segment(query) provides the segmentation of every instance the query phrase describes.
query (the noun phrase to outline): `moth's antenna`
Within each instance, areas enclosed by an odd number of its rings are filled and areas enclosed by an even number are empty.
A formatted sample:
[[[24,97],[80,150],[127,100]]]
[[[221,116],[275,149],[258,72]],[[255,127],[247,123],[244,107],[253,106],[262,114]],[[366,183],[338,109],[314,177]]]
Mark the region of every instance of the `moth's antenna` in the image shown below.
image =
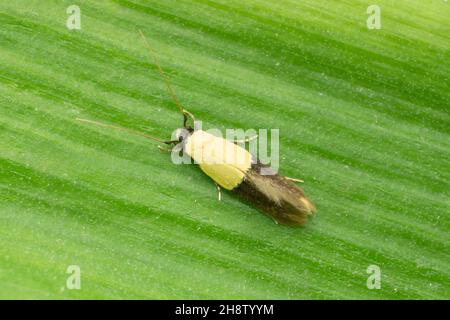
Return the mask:
[[[135,135],[139,136],[156,141],[162,143],[169,144],[170,141],[165,141],[140,132],[129,129],[124,128],[95,121],[86,119],[78,118],[75,119],[78,121],[83,122],[91,124],[108,128],[116,129],[117,130],[122,131]]]
[[[157,67],[159,72],[165,83],[168,90],[172,97],[172,98],[177,105],[180,111],[181,111],[184,115],[186,111],[180,102],[173,89],[172,88],[169,77],[166,74],[163,70],[160,65],[159,60],[156,54],[149,44],[142,31],[139,28],[138,32],[139,30],[140,35],[144,42],[144,44],[152,57]]]

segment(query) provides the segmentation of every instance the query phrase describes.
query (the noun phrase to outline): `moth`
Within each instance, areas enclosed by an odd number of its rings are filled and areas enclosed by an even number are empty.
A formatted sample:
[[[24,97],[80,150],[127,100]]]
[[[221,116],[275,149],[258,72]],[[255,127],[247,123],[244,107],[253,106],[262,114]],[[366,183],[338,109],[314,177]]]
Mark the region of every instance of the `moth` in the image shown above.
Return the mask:
[[[86,119],[76,118],[79,121],[116,129],[139,135],[173,147],[168,149],[157,146],[161,149],[172,152],[182,152],[186,154],[199,165],[200,169],[215,182],[218,192],[218,199],[221,200],[221,188],[228,190],[256,207],[271,218],[277,223],[293,226],[303,226],[316,211],[314,204],[309,200],[302,189],[294,182],[300,182],[301,180],[285,177],[275,172],[255,158],[251,153],[241,146],[237,142],[218,137],[200,129],[195,129],[195,117],[183,107],[171,86],[170,80],[161,67],[157,57],[149,45],[143,33],[139,31],[146,47],[153,57],[158,70],[172,98],[183,116],[183,127],[176,130],[175,139],[166,141],[135,131]],[[190,120],[194,123],[194,128],[189,124]],[[264,168],[264,174],[260,171]]]

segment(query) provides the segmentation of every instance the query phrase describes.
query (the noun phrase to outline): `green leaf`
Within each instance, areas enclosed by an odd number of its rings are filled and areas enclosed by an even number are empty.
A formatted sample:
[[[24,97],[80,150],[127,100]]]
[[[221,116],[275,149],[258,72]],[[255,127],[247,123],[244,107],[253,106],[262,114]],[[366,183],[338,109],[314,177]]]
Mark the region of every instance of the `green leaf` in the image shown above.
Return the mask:
[[[67,8],[73,1],[12,1],[0,3],[0,188],[0,298],[88,299],[107,298],[197,299],[446,299],[450,298],[449,133],[450,10],[447,1],[376,1],[381,9],[381,29],[369,30],[366,25],[368,1],[258,1],[250,0],[146,1],[140,0],[80,1],[81,30],[66,28]],[[219,203],[213,182],[194,165],[173,165],[168,154],[158,151],[157,143],[122,132],[76,122],[77,116],[142,132],[167,140],[174,129],[182,126],[182,118],[136,30],[142,29],[169,76],[180,100],[207,128],[280,129],[281,174],[305,180],[303,187],[318,209],[317,215],[304,229],[277,225],[258,210],[226,192]],[[371,264],[381,268],[381,289],[369,289],[367,283]],[[70,265],[80,266],[81,290],[71,289],[66,283],[72,275],[66,272]]]

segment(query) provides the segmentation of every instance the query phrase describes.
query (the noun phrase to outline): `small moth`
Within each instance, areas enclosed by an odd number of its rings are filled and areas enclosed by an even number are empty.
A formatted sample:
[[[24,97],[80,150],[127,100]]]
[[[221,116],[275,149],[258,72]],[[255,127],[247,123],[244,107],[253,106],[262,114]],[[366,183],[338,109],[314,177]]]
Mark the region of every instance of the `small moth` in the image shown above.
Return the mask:
[[[236,141],[231,141],[213,135],[205,131],[194,128],[187,123],[191,120],[195,125],[195,117],[182,106],[171,86],[169,78],[162,69],[156,56],[141,31],[139,31],[146,47],[154,59],[159,72],[164,80],[168,90],[183,116],[183,128],[176,130],[176,139],[167,141],[131,130],[90,120],[77,118],[80,121],[124,131],[136,134],[174,147],[168,150],[159,146],[160,149],[168,151],[183,152],[198,164],[201,170],[215,182],[218,192],[218,199],[221,200],[221,188],[228,190],[250,203],[272,218],[277,223],[293,226],[303,226],[315,212],[315,206],[306,196],[303,190],[294,183],[302,180],[285,177],[273,171],[272,174],[267,174],[269,167],[259,162],[249,151],[238,145]],[[260,173],[264,167],[265,175]]]

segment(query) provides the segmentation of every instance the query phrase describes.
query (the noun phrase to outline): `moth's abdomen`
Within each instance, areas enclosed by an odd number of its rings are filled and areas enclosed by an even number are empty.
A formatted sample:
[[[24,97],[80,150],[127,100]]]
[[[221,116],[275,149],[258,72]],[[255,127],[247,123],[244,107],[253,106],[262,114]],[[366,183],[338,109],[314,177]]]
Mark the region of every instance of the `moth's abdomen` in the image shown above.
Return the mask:
[[[281,224],[296,226],[304,225],[307,221],[309,216],[313,215],[315,211],[315,206],[305,195],[302,189],[292,182],[284,177],[277,174],[271,175],[260,175],[261,164],[255,164],[246,174],[244,179],[239,186],[231,190],[241,197],[254,205]]]

